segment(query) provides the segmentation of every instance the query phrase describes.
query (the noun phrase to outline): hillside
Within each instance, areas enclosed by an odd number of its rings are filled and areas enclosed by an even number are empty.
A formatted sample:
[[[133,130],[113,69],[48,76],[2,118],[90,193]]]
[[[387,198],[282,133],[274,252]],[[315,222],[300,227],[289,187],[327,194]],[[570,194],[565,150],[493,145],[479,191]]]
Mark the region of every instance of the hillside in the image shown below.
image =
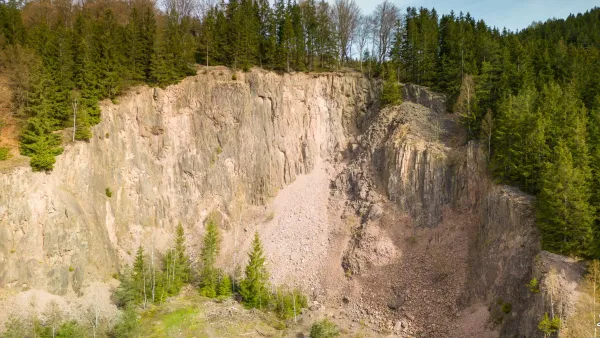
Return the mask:
[[[188,1],[66,1],[0,2],[0,332],[9,337],[90,336],[295,336],[338,328],[343,336],[438,337],[588,337],[600,303],[600,88],[600,9],[534,24],[520,32],[501,31],[463,12],[443,14],[433,9],[410,7],[404,11],[384,0],[368,15],[353,0],[284,2],[237,0],[216,3]]]
[[[91,142],[67,146],[51,174],[37,173],[23,166],[2,175],[2,253],[0,284],[7,295],[2,306],[6,315],[22,312],[31,301],[41,311],[50,294],[62,296],[74,317],[82,308],[77,298],[87,299],[90,283],[101,282],[104,288],[114,289],[114,276],[132,262],[139,245],[163,258],[172,243],[177,223],[183,223],[192,270],[199,268],[200,245],[206,220],[216,218],[224,240],[217,264],[234,277],[237,265],[243,268],[253,231],[259,231],[273,285],[297,287],[312,301],[324,304],[328,314],[347,331],[361,323],[379,334],[463,336],[477,331],[483,336],[510,336],[515,333],[538,334],[536,324],[546,307],[524,285],[536,274],[534,264],[540,252],[530,197],[508,187],[494,185],[487,173],[485,150],[474,142],[466,144],[456,137],[461,129],[455,116],[445,114],[444,97],[412,84],[404,87],[405,103],[379,111],[376,99],[379,85],[357,74],[279,75],[259,70],[238,74],[235,81],[227,68],[211,68],[164,90],[140,87],[119,99],[119,104],[102,103],[102,122],[95,127]],[[513,306],[509,314],[490,312],[498,298]],[[433,326],[428,323],[443,318],[454,326]],[[108,311],[105,324],[115,321]],[[108,186],[113,195],[104,194]]]

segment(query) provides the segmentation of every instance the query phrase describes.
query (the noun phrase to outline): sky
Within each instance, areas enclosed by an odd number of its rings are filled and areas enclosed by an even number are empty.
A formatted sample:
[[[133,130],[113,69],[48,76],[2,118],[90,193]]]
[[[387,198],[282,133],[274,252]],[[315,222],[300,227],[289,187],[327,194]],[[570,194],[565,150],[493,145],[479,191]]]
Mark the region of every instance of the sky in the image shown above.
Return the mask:
[[[435,8],[439,15],[449,13],[452,9],[458,14],[461,10],[465,15],[468,11],[477,20],[482,19],[490,26],[501,29],[505,27],[513,31],[525,28],[535,21],[545,21],[550,18],[565,18],[571,13],[581,13],[596,6],[600,6],[600,1],[594,0],[478,0],[390,0],[404,12],[407,6],[418,7]],[[355,0],[365,13],[371,13],[380,0]]]

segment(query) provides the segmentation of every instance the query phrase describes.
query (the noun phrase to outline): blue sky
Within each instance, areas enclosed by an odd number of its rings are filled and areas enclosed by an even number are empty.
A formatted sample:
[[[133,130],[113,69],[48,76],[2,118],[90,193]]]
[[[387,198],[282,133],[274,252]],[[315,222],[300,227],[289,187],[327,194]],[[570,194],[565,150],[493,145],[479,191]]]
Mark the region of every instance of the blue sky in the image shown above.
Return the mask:
[[[404,12],[407,6],[418,7],[435,8],[439,14],[446,14],[453,10],[457,13],[461,11],[468,12],[477,19],[483,19],[488,25],[500,28],[506,27],[511,30],[521,29],[525,28],[534,21],[544,21],[549,18],[565,18],[571,13],[576,13],[583,12],[596,6],[600,6],[600,1],[596,0],[504,0],[500,1],[486,0],[390,0],[394,3]],[[364,13],[371,13],[380,0],[356,0],[363,10]]]

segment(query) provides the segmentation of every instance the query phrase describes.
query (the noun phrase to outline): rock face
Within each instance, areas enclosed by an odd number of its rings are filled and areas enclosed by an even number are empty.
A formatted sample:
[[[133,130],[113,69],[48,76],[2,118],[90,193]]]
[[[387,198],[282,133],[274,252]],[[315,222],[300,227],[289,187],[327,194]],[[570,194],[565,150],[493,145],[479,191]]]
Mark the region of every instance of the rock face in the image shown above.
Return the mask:
[[[370,289],[374,301],[360,312],[380,311],[393,323],[397,318],[397,306],[391,307],[389,299],[406,299],[406,311],[419,314],[416,322],[426,336],[473,336],[473,332],[462,332],[447,325],[431,326],[430,321],[462,322],[460,310],[474,304],[493,304],[498,298],[513,305],[511,315],[502,315],[495,329],[503,336],[525,335],[529,337],[539,335],[531,323],[538,319],[529,308],[526,284],[532,276],[534,258],[540,251],[532,210],[532,198],[513,188],[493,185],[487,171],[487,154],[477,143],[460,141],[460,127],[455,117],[446,113],[444,98],[420,86],[406,85],[404,89],[405,102],[399,107],[384,108],[359,139],[359,145],[348,165],[335,180],[335,186],[348,194],[354,209],[360,214],[366,216],[344,255],[343,265],[346,270],[356,275],[363,288]],[[383,269],[373,264],[371,232],[388,233],[404,256]],[[393,220],[372,219],[370,210],[382,210],[395,210]],[[389,280],[394,292],[390,297],[387,286],[382,286],[380,280]],[[485,327],[499,318],[483,319],[479,326]]]
[[[37,287],[62,296],[71,290],[78,292],[87,281],[106,279],[132,258],[138,245],[165,250],[178,222],[182,222],[192,239],[202,234],[202,222],[210,212],[216,210],[230,216],[235,212],[231,203],[241,200],[247,204],[261,204],[299,174],[310,171],[318,158],[332,157],[346,148],[349,135],[355,134],[371,110],[375,88],[369,80],[355,74],[289,75],[281,76],[260,71],[237,75],[238,81],[232,81],[231,70],[215,69],[184,80],[179,84],[165,89],[137,88],[120,98],[120,104],[103,103],[102,122],[93,129],[94,137],[87,143],[68,145],[51,173],[35,173],[23,166],[0,176],[0,278],[0,288],[24,289]]]
[[[445,98],[417,85],[404,86],[405,103],[376,112],[377,84],[357,74],[279,75],[255,70],[233,78],[230,69],[212,68],[166,89],[137,88],[119,99],[120,103],[102,103],[102,122],[94,128],[94,137],[88,142],[68,145],[51,173],[34,173],[22,166],[0,176],[0,290],[42,289],[58,295],[78,294],[94,280],[106,280],[132,259],[139,244],[164,253],[179,222],[185,225],[188,242],[198,242],[207,215],[218,215],[224,228],[241,213],[239,205],[264,205],[282,188],[326,161],[334,177],[327,188],[328,176],[321,177],[326,197],[340,198],[351,213],[335,237],[326,237],[324,229],[319,247],[324,256],[333,250],[324,246],[342,243],[339,254],[320,258],[337,266],[343,280],[330,283],[338,290],[344,313],[367,316],[371,325],[412,335],[454,337],[487,336],[486,307],[500,298],[513,305],[511,314],[502,317],[495,331],[503,336],[525,335],[534,338],[539,311],[530,309],[526,283],[532,275],[534,258],[540,251],[529,196],[509,187],[492,184],[486,169],[486,152],[475,142],[466,143],[456,118],[446,112]],[[293,215],[271,215],[272,223],[287,224],[285,236],[276,236],[282,227],[274,229],[266,239],[285,238],[301,244],[312,240],[308,234],[298,239],[290,219],[298,220],[311,212],[282,207],[276,210],[292,210]],[[472,307],[481,319],[479,332],[471,332],[470,314],[461,312]],[[303,245],[298,245],[290,260],[302,260]],[[466,323],[462,328],[434,323]],[[231,252],[233,245],[224,243],[224,251]]]

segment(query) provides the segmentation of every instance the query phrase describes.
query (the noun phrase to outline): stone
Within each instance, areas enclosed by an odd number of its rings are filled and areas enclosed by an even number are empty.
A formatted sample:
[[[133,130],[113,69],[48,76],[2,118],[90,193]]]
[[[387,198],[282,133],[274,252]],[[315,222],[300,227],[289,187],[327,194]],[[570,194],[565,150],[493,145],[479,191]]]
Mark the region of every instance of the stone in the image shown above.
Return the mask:
[[[404,298],[400,297],[394,297],[392,300],[387,303],[388,308],[395,310],[399,309],[404,303]]]
[[[377,96],[374,83],[357,74],[338,76],[334,73],[281,75],[256,69],[235,81],[216,81],[213,72],[192,76],[164,89],[141,86],[119,98],[119,104],[101,103],[101,122],[92,128],[95,136],[110,134],[109,138],[94,137],[88,141],[66,145],[52,172],[39,174],[24,166],[4,171],[0,176],[0,241],[0,256],[5,258],[0,267],[0,287],[26,284],[30,288],[52,291],[61,294],[113,274],[129,263],[139,244],[149,249],[153,245],[162,256],[170,246],[176,223],[184,224],[188,243],[199,243],[203,232],[200,223],[213,211],[227,211],[242,190],[245,205],[265,204],[280,188],[293,182],[296,176],[311,171],[319,157],[334,157],[336,144],[347,145],[354,131],[346,128],[362,124],[359,111],[369,110]],[[28,255],[11,254],[9,242],[16,243],[16,252]],[[106,197],[105,188],[113,190],[112,198]],[[77,263],[72,265],[71,256],[77,254]],[[69,277],[69,266],[76,270]]]
[[[396,332],[401,332],[404,327],[405,324],[401,321],[397,321],[394,326],[394,329],[392,329]]]
[[[374,204],[371,208],[369,212],[369,218],[371,221],[375,221],[379,219],[383,216],[383,210],[381,206],[377,204]]]

